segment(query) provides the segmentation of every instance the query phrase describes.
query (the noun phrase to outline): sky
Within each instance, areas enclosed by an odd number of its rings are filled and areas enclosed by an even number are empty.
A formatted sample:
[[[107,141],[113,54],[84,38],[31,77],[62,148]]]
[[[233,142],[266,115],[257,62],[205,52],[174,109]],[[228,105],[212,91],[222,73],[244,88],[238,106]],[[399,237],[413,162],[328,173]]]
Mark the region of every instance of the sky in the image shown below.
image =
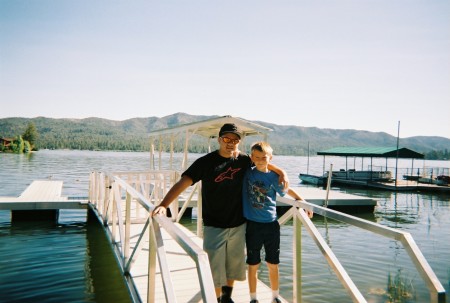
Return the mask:
[[[441,136],[450,139],[450,0],[279,0],[275,1],[257,0],[200,1],[194,0],[127,1],[71,0],[0,0],[0,118],[13,117],[85,118],[96,117],[120,121],[138,117],[162,117],[181,112],[193,115],[229,115],[249,120],[285,125],[338,129],[353,129],[388,133],[401,138],[415,136]]]

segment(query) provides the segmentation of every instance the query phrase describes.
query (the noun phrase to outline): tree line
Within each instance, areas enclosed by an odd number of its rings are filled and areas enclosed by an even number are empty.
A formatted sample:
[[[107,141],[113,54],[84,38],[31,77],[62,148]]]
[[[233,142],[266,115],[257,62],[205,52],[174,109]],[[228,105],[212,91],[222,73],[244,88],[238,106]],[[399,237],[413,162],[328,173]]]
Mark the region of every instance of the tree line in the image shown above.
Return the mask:
[[[147,151],[151,148],[148,134],[154,130],[173,127],[182,124],[189,123],[211,117],[194,116],[178,113],[167,117],[159,118],[154,117],[144,118],[135,118],[123,121],[115,121],[98,118],[74,119],[54,119],[42,117],[32,118],[6,118],[0,119],[0,139],[5,137],[14,138],[14,142],[5,151],[22,152],[43,149],[111,150],[122,151]],[[385,133],[375,133],[366,131],[321,129],[312,127],[282,126],[261,122],[257,122],[273,130],[269,136],[269,140],[277,155],[292,155],[299,156],[316,155],[317,151],[325,150],[337,146],[395,146],[396,138]],[[424,154],[426,159],[445,160],[449,159],[450,140],[442,137],[413,137],[402,139],[402,146]],[[204,139],[194,137],[190,138],[189,152],[198,153],[207,153],[207,147]],[[183,138],[178,138],[173,149],[178,152],[183,150],[184,144]],[[249,145],[256,139],[250,138],[239,147],[244,151],[248,151]],[[163,146],[163,151],[169,151],[171,146]],[[0,151],[5,150],[4,146],[0,143]],[[159,147],[159,141],[155,145]]]
[[[8,145],[4,144],[0,144],[0,151],[4,152],[23,153],[27,153],[36,150],[36,144],[38,136],[38,133],[34,124],[35,123],[29,122],[24,132],[20,135],[15,136],[11,142],[10,141]],[[7,138],[2,138],[5,143]]]

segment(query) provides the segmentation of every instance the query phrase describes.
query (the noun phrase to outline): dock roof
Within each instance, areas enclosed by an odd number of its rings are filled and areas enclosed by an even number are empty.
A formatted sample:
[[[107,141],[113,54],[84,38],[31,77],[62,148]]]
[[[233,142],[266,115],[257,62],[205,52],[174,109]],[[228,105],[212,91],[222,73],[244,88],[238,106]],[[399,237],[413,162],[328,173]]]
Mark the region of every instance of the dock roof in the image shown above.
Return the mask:
[[[228,123],[233,123],[239,126],[243,133],[244,137],[254,135],[260,135],[267,136],[268,133],[272,131],[272,129],[240,118],[229,116],[221,116],[223,117],[214,118],[173,127],[157,130],[150,132],[149,136],[154,137],[187,132],[196,134],[205,137],[209,138],[213,138],[218,136],[219,131],[223,124]]]
[[[397,158],[397,147],[336,147],[334,148],[317,152],[317,155],[332,156],[343,156],[366,157]],[[402,158],[423,159],[424,155],[407,148],[398,148],[398,158]]]

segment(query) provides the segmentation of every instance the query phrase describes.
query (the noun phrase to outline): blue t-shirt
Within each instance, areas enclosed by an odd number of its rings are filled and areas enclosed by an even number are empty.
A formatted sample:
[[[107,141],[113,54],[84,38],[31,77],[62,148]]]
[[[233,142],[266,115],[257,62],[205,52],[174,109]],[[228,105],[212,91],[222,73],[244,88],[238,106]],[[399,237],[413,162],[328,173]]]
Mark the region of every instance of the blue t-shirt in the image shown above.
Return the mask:
[[[266,173],[258,171],[254,166],[246,171],[243,182],[243,205],[244,217],[249,220],[262,223],[268,223],[277,220],[276,205],[276,194],[285,195],[283,191],[283,186],[278,183],[279,177],[275,172],[270,171]]]

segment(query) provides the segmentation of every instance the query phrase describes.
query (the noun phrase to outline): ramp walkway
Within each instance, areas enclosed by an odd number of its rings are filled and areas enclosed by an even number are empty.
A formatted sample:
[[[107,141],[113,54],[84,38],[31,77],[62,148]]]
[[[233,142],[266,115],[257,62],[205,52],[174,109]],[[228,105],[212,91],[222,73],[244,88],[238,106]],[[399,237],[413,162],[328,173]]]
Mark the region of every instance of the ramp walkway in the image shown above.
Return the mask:
[[[174,239],[163,229],[161,229],[167,261],[169,265],[171,274],[172,281],[177,302],[203,302],[196,263]],[[142,248],[140,255],[131,269],[130,274],[139,294],[140,299],[145,303],[147,299],[148,279],[148,252],[149,252],[147,240]],[[250,300],[247,281],[236,281],[234,286],[232,298],[236,302],[249,302]],[[166,302],[166,298],[164,292],[163,280],[159,265],[156,270],[155,283],[155,298],[154,302]],[[259,280],[257,288],[258,294],[258,298],[260,302],[271,302],[272,297],[271,288]],[[131,248],[133,250],[145,224],[131,224]],[[202,247],[202,239],[198,237],[185,227],[178,223],[175,223],[188,237],[200,247]],[[289,302],[282,298],[282,302]],[[260,266],[267,266],[263,264]]]

